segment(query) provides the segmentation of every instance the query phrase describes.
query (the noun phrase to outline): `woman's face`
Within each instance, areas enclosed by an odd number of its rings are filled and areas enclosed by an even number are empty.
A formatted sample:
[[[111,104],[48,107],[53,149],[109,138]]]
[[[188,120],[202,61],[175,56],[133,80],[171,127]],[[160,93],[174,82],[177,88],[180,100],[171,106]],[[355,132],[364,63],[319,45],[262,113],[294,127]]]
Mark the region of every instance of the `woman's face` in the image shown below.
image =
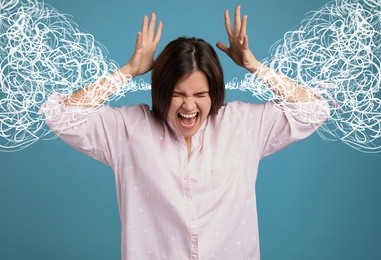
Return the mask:
[[[186,140],[191,138],[198,130],[209,114],[211,107],[211,99],[209,95],[209,86],[207,78],[203,72],[196,70],[180,79],[175,86],[171,102],[168,113],[169,118],[174,127]]]

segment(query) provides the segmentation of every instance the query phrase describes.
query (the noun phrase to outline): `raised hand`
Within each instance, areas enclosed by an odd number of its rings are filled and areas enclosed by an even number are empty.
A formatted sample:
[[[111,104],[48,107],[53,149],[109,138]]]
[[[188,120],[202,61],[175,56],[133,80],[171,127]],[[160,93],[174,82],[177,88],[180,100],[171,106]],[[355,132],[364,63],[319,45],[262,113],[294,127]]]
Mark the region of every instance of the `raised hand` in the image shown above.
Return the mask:
[[[148,17],[144,16],[142,28],[142,31],[138,33],[135,50],[129,62],[124,66],[118,70],[94,83],[79,89],[73,93],[64,100],[64,104],[67,105],[90,107],[97,106],[105,101],[127,81],[133,77],[144,74],[152,69],[154,61],[154,55],[161,36],[162,28],[162,24],[160,21],[155,34],[156,14],[152,12],[151,20],[148,24]]]
[[[136,41],[136,45],[135,50],[130,60],[127,65],[129,74],[133,77],[139,75],[145,74],[152,69],[154,61],[154,54],[161,37],[162,29],[162,22],[159,22],[157,27],[156,34],[155,32],[156,18],[156,14],[152,13],[150,22],[148,22],[148,16],[144,16],[141,32],[138,33]]]
[[[242,21],[241,18],[240,11],[241,7],[238,5],[235,10],[234,23],[234,29],[230,21],[230,17],[227,9],[224,14],[225,22],[225,26],[229,41],[230,47],[228,47],[224,44],[222,42],[218,42],[216,45],[219,49],[226,53],[236,64],[247,69],[248,70],[253,73],[256,72],[260,64],[259,62],[252,53],[249,48],[249,44],[248,37],[246,34],[247,20],[247,15],[243,16]]]

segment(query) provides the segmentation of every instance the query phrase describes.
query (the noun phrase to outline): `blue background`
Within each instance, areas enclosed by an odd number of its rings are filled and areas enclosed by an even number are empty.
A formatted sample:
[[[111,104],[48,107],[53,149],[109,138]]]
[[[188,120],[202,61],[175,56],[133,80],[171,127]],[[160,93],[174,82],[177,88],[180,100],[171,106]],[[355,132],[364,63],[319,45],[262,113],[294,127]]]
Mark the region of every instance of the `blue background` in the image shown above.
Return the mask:
[[[290,259],[294,260],[317,259],[381,259],[381,154],[367,154],[358,152],[339,141],[327,142],[315,135],[261,161],[257,183],[258,205],[262,260]],[[57,139],[52,141],[40,141],[20,152],[0,153],[0,260],[36,259],[43,260],[78,259],[120,259],[120,224],[113,173],[110,168],[78,152],[61,141]],[[288,31],[298,25],[308,11],[316,10],[328,1],[322,0],[258,0],[254,1],[182,0],[151,1],[111,0],[104,1],[76,0],[48,0],[47,2],[63,13],[70,14],[79,25],[107,47],[110,57],[122,65],[126,63],[133,52],[136,34],[140,29],[143,15],[155,11],[165,25],[159,51],[171,40],[183,35],[201,37],[213,44],[219,41],[227,42],[223,21],[223,11],[228,8],[231,14],[237,4],[241,4],[243,12],[249,15],[249,27],[250,45],[258,60],[267,57],[271,45]],[[218,51],[225,70],[225,82],[235,77],[242,78],[246,71],[237,67],[222,52]],[[113,102],[114,106],[150,102],[150,92],[129,93],[126,98]],[[245,101],[258,102],[247,93],[229,91],[227,100],[239,99]],[[143,78],[149,82],[149,74]]]

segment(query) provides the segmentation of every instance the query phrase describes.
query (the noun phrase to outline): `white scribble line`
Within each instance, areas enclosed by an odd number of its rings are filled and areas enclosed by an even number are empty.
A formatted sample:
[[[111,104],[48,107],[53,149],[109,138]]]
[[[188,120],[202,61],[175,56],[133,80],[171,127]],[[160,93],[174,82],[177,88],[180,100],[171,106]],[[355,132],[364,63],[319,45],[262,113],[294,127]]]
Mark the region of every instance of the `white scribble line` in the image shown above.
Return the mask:
[[[324,96],[334,102],[330,119],[320,130],[320,135],[327,140],[331,140],[337,138],[356,149],[366,152],[380,152],[381,146],[381,128],[380,89],[381,25],[381,0],[360,1],[350,0],[346,1],[338,0],[326,5],[319,10],[311,13],[296,30],[287,32],[282,41],[277,42],[272,48],[271,58],[265,60],[270,67],[282,72],[306,87],[313,88],[321,83],[335,85],[336,87],[326,89]],[[255,91],[253,95],[259,95]],[[263,96],[262,92],[259,97]]]
[[[381,152],[381,103],[380,99],[381,63],[381,0],[336,0],[309,14],[301,23],[299,27],[286,33],[271,49],[271,56],[262,62],[289,77],[328,100],[332,106],[330,119],[320,128],[319,135],[326,140],[340,140],[359,151],[368,152]],[[0,151],[15,151],[23,149],[40,139],[53,138],[44,123],[44,117],[37,113],[48,97],[54,93],[67,94],[101,79],[116,80],[106,76],[119,68],[118,64],[108,58],[106,47],[95,41],[92,35],[81,30],[71,17],[60,13],[52,7],[36,0],[0,0]],[[259,99],[269,101],[279,98],[251,74],[246,74],[243,79],[235,78],[226,84],[226,89],[246,91]],[[130,91],[150,90],[150,85],[141,79],[137,81],[130,81],[118,90],[109,101],[118,99]],[[294,107],[292,113],[305,115],[302,107]],[[62,123],[69,118],[62,117]],[[90,112],[98,111],[94,108]]]

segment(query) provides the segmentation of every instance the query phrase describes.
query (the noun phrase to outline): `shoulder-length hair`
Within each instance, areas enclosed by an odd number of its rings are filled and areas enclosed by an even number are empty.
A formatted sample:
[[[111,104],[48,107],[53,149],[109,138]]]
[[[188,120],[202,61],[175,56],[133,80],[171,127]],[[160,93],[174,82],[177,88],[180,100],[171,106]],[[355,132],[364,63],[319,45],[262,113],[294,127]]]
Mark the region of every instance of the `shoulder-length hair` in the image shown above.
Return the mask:
[[[151,76],[151,85],[152,109],[155,116],[162,120],[166,120],[172,97],[175,86],[182,77],[189,74],[194,71],[198,70],[204,73],[208,80],[209,86],[209,93],[211,100],[211,107],[209,115],[215,115],[223,104],[225,97],[225,90],[223,70],[216,52],[210,44],[201,39],[193,37],[181,37],[169,43],[159,55],[156,60],[154,66]]]

